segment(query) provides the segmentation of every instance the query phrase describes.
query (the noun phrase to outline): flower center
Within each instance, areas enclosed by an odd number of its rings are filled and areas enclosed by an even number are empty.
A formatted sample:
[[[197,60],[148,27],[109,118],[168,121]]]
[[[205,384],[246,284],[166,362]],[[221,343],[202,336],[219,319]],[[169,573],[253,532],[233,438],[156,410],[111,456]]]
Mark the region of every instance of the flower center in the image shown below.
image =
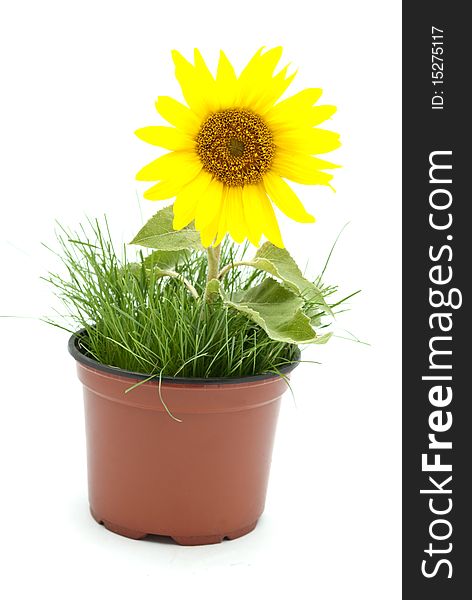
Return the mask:
[[[262,175],[270,168],[274,154],[275,146],[271,132],[261,117],[245,109],[233,108],[220,111],[211,115],[203,122],[196,138],[196,150],[205,170],[227,186],[240,186],[257,183],[262,179]]]

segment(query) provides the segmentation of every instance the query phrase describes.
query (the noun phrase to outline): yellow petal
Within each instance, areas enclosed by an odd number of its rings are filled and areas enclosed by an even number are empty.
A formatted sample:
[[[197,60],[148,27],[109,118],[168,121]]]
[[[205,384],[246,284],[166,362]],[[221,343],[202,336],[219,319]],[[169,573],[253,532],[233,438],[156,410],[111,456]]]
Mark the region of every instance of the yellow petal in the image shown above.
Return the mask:
[[[284,121],[296,115],[301,111],[305,111],[311,108],[315,102],[319,99],[322,93],[322,90],[318,88],[308,88],[278,103],[269,110],[265,115],[265,119],[269,124],[273,121]]]
[[[330,118],[337,110],[336,106],[330,105],[322,105],[318,106],[315,106],[311,108],[306,116],[306,124],[314,127]]]
[[[338,165],[306,154],[296,154],[288,152],[280,152],[275,155],[272,165],[272,171],[282,177],[298,183],[307,184],[316,184],[327,185],[333,177],[330,173],[321,172],[322,169],[329,169],[338,168]]]
[[[243,83],[246,79],[251,80],[258,77],[266,79],[271,78],[276,67],[282,55],[283,49],[279,46],[262,53],[263,47],[258,50],[241,73],[240,80]]]
[[[227,224],[228,230],[231,236],[236,243],[242,243],[246,237],[247,230],[244,216],[242,200],[242,188],[238,186],[229,187],[226,199],[227,207]]]
[[[201,169],[202,165],[198,157],[194,152],[182,150],[168,153],[151,162],[138,172],[136,179],[142,181],[151,181],[175,179],[180,181],[182,186],[195,177]]]
[[[329,152],[336,149],[341,145],[338,133],[318,128],[307,128],[305,129],[298,129],[274,132],[274,141],[277,147],[286,152],[314,154],[319,154]]]
[[[266,192],[262,184],[257,184],[256,190],[259,197],[261,213],[261,223],[265,237],[273,244],[280,248],[284,248],[283,242],[278,224],[277,219],[272,206],[266,194]]]
[[[160,182],[150,188],[144,192],[143,197],[146,199],[155,201],[158,200],[166,200],[175,197],[180,191],[183,185],[182,182],[177,181],[168,181]]]
[[[250,106],[253,101],[258,98],[259,94],[264,91],[267,84],[272,78],[275,69],[282,55],[282,47],[276,47],[262,54],[262,48],[259,49],[242,72],[238,80],[238,101],[243,105]]]
[[[201,123],[197,116],[187,107],[169,96],[159,96],[155,104],[156,109],[163,118],[183,132],[187,133],[189,136],[194,137],[198,131]]]
[[[191,109],[198,114],[200,107],[201,98],[195,93],[194,86],[195,75],[194,70],[194,66],[177,51],[173,50],[171,54],[175,67],[175,75],[180,85],[184,97]]]
[[[190,136],[172,127],[154,126],[149,126],[144,128],[138,129],[135,133],[138,138],[148,143],[171,150],[175,150],[192,149],[195,144]]]
[[[219,216],[213,220],[210,224],[200,231],[200,236],[202,245],[207,248],[213,243],[217,234],[219,220]]]
[[[242,197],[244,216],[247,227],[247,236],[249,240],[254,246],[258,247],[263,230],[264,216],[259,196],[258,185],[248,185],[243,187],[242,192]]]
[[[225,108],[232,106],[235,100],[237,91],[237,78],[233,67],[223,51],[220,51],[220,55],[216,79],[216,86],[217,92],[220,102],[220,107]]]
[[[199,80],[206,90],[207,95],[214,94],[215,88],[215,80],[212,75],[207,66],[199,50],[194,48],[195,77]]]
[[[205,191],[203,195],[200,196],[195,215],[195,228],[200,231],[206,227],[217,218],[219,218],[221,208],[223,192],[223,184],[216,179],[213,179]]]
[[[296,75],[296,72],[286,78],[288,67],[285,67],[282,71],[269,81],[263,93],[261,93],[259,97],[252,105],[253,110],[263,115],[269,110],[285,91],[291,83]]]
[[[175,66],[175,73],[185,99],[193,112],[201,119],[206,118],[206,116],[216,108],[217,104],[214,94],[209,94],[208,87],[208,81],[205,71],[200,63],[196,68],[189,62],[178,52],[174,50],[172,54]]]
[[[329,105],[321,105],[305,108],[301,108],[296,111],[288,110],[280,113],[275,118],[274,116],[269,120],[266,113],[264,117],[274,134],[281,132],[286,132],[297,129],[302,131],[308,128],[316,126],[330,118],[336,111],[336,107]]]
[[[287,183],[280,177],[268,171],[263,177],[264,186],[267,193],[273,203],[285,214],[290,218],[298,222],[306,223],[315,222],[314,217],[307,212],[295,193]]]
[[[203,197],[213,177],[203,169],[197,177],[180,190],[173,205],[173,211],[174,215],[173,224],[174,229],[179,230],[186,226],[195,219],[196,208],[200,199]]]
[[[216,241],[214,242],[214,246],[218,246],[223,240],[228,230],[228,224],[227,226],[228,219],[227,215],[228,209],[228,205],[227,198],[229,189],[226,185],[223,189],[222,203],[221,208],[220,215],[218,223]]]

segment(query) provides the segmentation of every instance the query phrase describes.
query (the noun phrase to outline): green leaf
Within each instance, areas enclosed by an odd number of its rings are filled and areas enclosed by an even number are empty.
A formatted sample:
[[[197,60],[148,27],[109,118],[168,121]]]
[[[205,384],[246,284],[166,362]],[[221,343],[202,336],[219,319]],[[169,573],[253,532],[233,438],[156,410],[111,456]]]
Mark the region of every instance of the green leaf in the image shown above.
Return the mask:
[[[164,251],[172,251],[198,249],[203,249],[200,240],[200,236],[193,226],[189,226],[177,231],[173,229],[173,207],[169,206],[157,212],[142,228],[130,243],[133,244]]]
[[[314,340],[310,343],[317,344],[321,344],[319,345],[325,344],[329,341],[333,334],[334,333],[330,332],[319,336]]]
[[[189,250],[171,250],[173,251],[156,250],[144,259],[142,263],[146,269],[150,269],[157,268],[166,270],[173,269],[178,265],[185,261],[189,256]]]
[[[252,288],[243,294],[237,302],[235,298],[225,300],[225,304],[245,314],[264,329],[271,339],[291,343],[320,343],[321,341],[310,324],[310,320],[302,311],[303,299],[273,279],[269,277],[259,285]]]
[[[286,249],[281,249],[270,243],[270,241],[263,244],[249,264],[255,268],[262,270],[281,280],[284,286],[295,293],[301,294],[305,299],[305,301],[313,305],[319,305],[326,312],[332,315],[332,312],[323,297],[323,295],[317,286],[304,277],[298,266]]]

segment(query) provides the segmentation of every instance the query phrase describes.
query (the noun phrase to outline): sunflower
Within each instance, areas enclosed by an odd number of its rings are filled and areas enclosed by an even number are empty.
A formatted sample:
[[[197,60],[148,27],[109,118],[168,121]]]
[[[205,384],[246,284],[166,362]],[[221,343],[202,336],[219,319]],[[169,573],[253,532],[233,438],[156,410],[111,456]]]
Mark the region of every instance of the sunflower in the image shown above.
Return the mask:
[[[225,54],[221,51],[216,76],[211,74],[199,51],[195,49],[193,65],[175,50],[172,54],[177,78],[188,107],[168,96],[157,97],[156,110],[173,127],[153,126],[140,129],[135,133],[143,141],[170,150],[143,168],[136,176],[137,180],[158,182],[143,194],[147,200],[163,200],[175,198],[173,228],[179,230],[194,221],[204,246],[218,245],[227,233],[239,244],[246,239],[258,247],[262,235],[278,247],[284,247],[273,205],[296,222],[307,223],[314,221],[286,180],[304,184],[330,185],[332,175],[324,171],[338,166],[314,156],[336,149],[340,144],[338,134],[316,127],[335,113],[335,106],[315,105],[323,90],[314,88],[306,89],[284,100],[278,101],[296,75],[287,73],[288,65],[274,74],[282,53],[281,47],[264,51],[260,48],[238,77]]]

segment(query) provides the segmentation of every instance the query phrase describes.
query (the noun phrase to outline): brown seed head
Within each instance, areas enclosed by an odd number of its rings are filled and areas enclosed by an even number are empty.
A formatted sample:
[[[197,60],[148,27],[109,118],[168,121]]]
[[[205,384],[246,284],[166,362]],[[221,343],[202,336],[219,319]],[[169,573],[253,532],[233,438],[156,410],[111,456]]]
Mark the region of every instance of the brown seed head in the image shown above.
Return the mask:
[[[210,115],[202,124],[196,138],[196,150],[205,170],[227,186],[242,186],[259,182],[263,174],[268,171],[271,165],[275,149],[272,133],[262,118],[246,109],[233,108],[223,110]]]

